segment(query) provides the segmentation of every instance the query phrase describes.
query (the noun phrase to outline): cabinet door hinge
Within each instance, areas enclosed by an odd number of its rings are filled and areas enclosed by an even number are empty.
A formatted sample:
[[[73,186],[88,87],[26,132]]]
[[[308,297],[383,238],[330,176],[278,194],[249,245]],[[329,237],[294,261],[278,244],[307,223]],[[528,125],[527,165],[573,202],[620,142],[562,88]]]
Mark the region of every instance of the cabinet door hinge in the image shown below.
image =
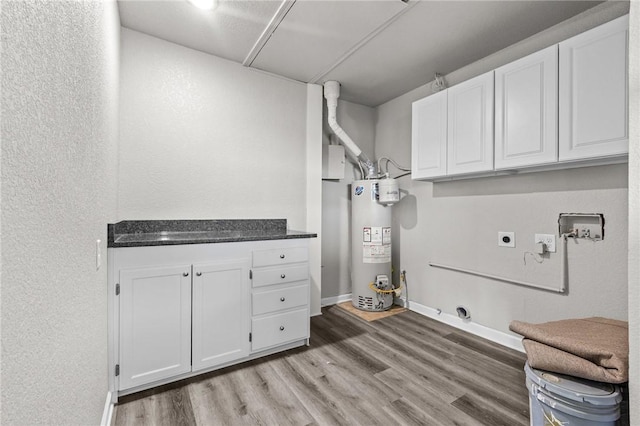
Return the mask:
[[[116,364],[115,367],[115,376],[119,376],[120,372],[120,368],[119,364]]]
[[[250,331],[249,336],[249,342],[252,342],[252,334]]]
[[[250,270],[249,273],[249,278],[252,279],[253,278],[252,274],[252,270]]]
[[[118,295],[120,294],[120,284],[118,283],[116,283],[115,290],[115,294]]]

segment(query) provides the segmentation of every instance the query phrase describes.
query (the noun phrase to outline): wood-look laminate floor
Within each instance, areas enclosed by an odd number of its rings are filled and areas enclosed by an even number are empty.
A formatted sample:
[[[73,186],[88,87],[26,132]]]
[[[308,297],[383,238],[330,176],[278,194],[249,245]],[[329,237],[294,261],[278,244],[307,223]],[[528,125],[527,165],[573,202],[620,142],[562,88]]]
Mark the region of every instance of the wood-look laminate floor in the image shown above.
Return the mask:
[[[201,376],[121,398],[115,412],[115,425],[439,425],[528,425],[528,396],[523,369],[526,358],[524,354],[508,349],[409,311],[368,323],[335,306],[323,309],[323,315],[311,318],[311,345],[213,372]]]

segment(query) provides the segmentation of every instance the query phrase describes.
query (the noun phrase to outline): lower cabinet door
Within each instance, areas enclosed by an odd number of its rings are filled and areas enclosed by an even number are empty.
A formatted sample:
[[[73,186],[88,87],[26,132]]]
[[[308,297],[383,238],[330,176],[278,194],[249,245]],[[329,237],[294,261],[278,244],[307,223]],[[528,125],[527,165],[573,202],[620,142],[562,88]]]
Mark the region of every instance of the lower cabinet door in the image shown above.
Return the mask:
[[[186,373],[191,372],[191,265],[180,266],[125,270],[120,271],[120,294],[119,298],[120,310],[120,366],[119,389],[123,390]]]
[[[250,349],[249,335],[250,331],[250,304],[249,259],[231,261],[222,263],[198,264],[193,266],[193,347],[192,366],[195,371],[219,365],[248,356]]]

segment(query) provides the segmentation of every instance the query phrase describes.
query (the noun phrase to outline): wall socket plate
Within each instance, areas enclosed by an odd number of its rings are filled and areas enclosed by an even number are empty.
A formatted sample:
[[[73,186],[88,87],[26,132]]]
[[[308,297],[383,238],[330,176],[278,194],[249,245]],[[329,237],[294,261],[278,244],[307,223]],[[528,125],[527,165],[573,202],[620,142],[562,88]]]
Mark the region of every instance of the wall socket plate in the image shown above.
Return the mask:
[[[556,240],[555,235],[551,234],[534,234],[534,244],[540,243],[544,243],[546,246],[546,250],[549,252],[556,252]]]
[[[498,246],[502,247],[506,247],[515,248],[515,232],[498,231]]]

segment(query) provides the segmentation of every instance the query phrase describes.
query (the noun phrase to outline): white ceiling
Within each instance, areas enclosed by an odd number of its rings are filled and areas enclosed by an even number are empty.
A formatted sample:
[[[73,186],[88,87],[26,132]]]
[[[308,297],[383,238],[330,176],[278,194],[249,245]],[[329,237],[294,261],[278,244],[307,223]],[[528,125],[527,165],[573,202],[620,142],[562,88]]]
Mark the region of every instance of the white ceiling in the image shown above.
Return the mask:
[[[377,106],[432,80],[435,73],[446,74],[530,36],[597,5],[601,1],[556,0],[446,1],[412,0],[407,3],[397,0],[222,0],[215,11],[201,11],[184,0],[118,0],[122,26],[172,42],[302,82],[322,83],[328,80],[339,80],[342,85],[341,98],[369,106]]]

